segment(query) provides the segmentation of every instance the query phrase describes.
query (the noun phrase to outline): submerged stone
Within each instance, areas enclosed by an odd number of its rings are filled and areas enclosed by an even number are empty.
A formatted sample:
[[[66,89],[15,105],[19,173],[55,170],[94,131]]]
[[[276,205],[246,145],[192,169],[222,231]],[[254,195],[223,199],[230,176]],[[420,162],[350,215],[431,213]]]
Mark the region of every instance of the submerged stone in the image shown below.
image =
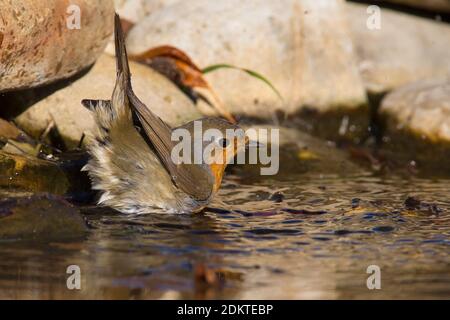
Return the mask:
[[[39,159],[23,155],[14,155],[0,151],[0,185],[4,187],[15,188],[32,192],[47,192],[61,195],[67,192],[69,188],[69,183],[62,169],[52,162]]]
[[[53,161],[41,159],[27,155],[10,154],[0,150],[0,187],[11,189],[17,189],[32,192],[46,192],[58,195],[64,195],[80,201],[84,200],[91,193],[89,179],[85,173],[79,172],[82,166],[86,161],[84,154],[70,156],[68,154],[63,157]]]
[[[278,178],[295,174],[304,174],[305,178],[308,176],[332,174],[350,176],[365,173],[364,169],[352,161],[349,154],[344,151],[337,148],[335,144],[324,141],[309,134],[292,128],[263,125],[255,125],[248,127],[257,130],[261,130],[257,140],[268,148],[250,148],[246,152],[246,159],[245,164],[239,164],[231,167],[227,170],[237,174],[248,183],[247,179],[254,180],[262,180],[276,176]],[[254,153],[259,159],[257,164],[250,164],[250,158]],[[261,168],[271,168],[274,170],[262,172]],[[271,140],[276,137],[274,129],[278,131],[278,140]],[[267,130],[267,136],[263,134],[263,130]],[[264,157],[265,164],[260,163]],[[274,172],[276,175],[269,174]],[[238,161],[239,157],[234,160]],[[274,134],[273,138],[270,134]]]
[[[78,209],[60,197],[48,195],[34,195],[26,197],[10,198],[0,200],[0,240],[13,239],[43,239],[64,239],[83,236],[87,230],[86,224]]]

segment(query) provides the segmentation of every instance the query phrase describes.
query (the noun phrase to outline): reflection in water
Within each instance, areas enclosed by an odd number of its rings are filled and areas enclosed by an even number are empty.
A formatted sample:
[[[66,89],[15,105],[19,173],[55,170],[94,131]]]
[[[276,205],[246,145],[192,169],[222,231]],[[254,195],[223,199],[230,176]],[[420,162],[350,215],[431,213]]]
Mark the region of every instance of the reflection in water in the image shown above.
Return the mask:
[[[212,209],[197,215],[166,216],[162,215],[125,216],[103,209],[85,208],[84,212],[92,229],[82,241],[42,243],[0,242],[0,298],[250,298],[254,299],[285,298],[450,298],[450,215],[449,180],[382,178],[369,175],[345,176],[301,173],[255,180],[243,179],[241,174],[229,175],[218,199],[211,205]],[[225,282],[218,284],[198,283],[193,275],[198,264],[226,273]],[[80,265],[82,273],[82,291],[71,291],[66,288],[66,267],[72,264]],[[366,269],[371,264],[380,265],[382,274],[382,290],[368,290],[366,286]],[[412,208],[404,203],[410,195],[424,201],[424,205]],[[270,197],[278,190],[285,196]]]

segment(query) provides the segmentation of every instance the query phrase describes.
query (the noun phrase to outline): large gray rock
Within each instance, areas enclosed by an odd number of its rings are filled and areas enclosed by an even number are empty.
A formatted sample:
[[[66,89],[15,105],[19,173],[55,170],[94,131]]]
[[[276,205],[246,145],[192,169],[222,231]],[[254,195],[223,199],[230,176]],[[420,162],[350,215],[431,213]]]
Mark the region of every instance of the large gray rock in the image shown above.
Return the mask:
[[[370,30],[366,25],[369,15],[366,11],[368,6],[360,4],[346,3],[348,21],[351,29],[351,33],[358,59],[359,68],[367,90],[371,93],[377,94],[386,92],[410,82],[425,79],[432,79],[437,77],[450,75],[450,25],[381,8],[381,28]]]
[[[76,2],[80,9],[80,29],[68,29],[66,18],[71,22],[71,12],[69,6],[74,2],[66,0],[57,0],[39,1],[33,0],[23,1],[5,0],[0,2],[0,71],[0,92],[23,88],[28,88],[48,83],[62,78],[66,78],[95,62],[104,49],[112,32],[114,8],[111,0],[81,0]]]
[[[50,121],[54,119],[56,126],[69,147],[76,146],[83,134],[93,129],[95,125],[91,112],[80,104],[82,99],[110,99],[113,91],[116,75],[114,58],[104,55],[96,62],[94,67],[84,76],[70,85],[56,92],[32,106],[15,119],[16,123],[28,133],[36,137],[44,131]],[[163,76],[148,67],[134,63],[130,63],[133,88],[137,96],[158,115],[170,124],[175,126],[200,117],[201,115],[192,103],[179,89]]]
[[[352,112],[366,104],[366,96],[355,62],[352,43],[348,35],[343,4],[339,0],[303,1],[290,0],[274,1],[242,0],[219,1],[197,0],[193,1],[180,1],[156,11],[139,22],[130,32],[127,39],[129,54],[138,54],[156,46],[168,44],[179,48],[187,53],[192,59],[203,67],[214,64],[225,63],[257,71],[266,77],[282,94],[284,101],[280,100],[274,92],[264,83],[240,71],[224,69],[209,73],[206,77],[219,94],[231,112],[251,117],[271,119],[275,111],[280,109],[289,114],[295,114],[306,109],[315,111],[321,114],[331,111]]]

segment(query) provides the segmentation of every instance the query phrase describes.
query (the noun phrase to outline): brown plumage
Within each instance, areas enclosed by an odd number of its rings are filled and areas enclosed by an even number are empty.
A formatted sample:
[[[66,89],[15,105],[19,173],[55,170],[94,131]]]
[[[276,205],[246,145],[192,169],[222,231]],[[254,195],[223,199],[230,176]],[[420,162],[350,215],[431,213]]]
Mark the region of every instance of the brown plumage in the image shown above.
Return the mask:
[[[219,188],[226,165],[239,150],[234,146],[222,146],[221,152],[214,155],[218,159],[224,159],[224,164],[214,160],[210,165],[204,162],[200,164],[174,164],[171,158],[171,153],[175,143],[171,140],[172,128],[155,114],[136,97],[131,86],[131,79],[124,39],[118,15],[115,15],[115,39],[117,70],[116,83],[111,100],[83,100],[83,104],[93,110],[98,128],[93,134],[88,150],[92,158],[85,167],[93,183],[93,188],[101,192],[99,204],[106,205],[126,213],[167,212],[178,213],[199,211],[208,203]],[[225,129],[237,129],[238,127],[223,120],[212,118],[200,119],[204,131],[210,128],[219,129],[225,138]],[[193,133],[193,121],[180,127]]]

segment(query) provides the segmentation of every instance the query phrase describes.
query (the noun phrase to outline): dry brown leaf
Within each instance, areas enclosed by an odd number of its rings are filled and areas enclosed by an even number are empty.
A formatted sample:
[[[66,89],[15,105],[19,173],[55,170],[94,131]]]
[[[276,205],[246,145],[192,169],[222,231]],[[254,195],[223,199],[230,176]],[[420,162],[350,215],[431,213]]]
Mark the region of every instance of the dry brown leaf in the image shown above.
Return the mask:
[[[236,123],[236,119],[234,117],[225,107],[223,103],[211,86],[206,80],[200,68],[190,59],[188,55],[179,49],[168,45],[152,48],[140,54],[134,55],[130,55],[130,59],[147,65],[151,67],[165,76],[173,82],[183,90],[193,92],[195,88],[203,88],[210,92],[213,101],[211,101],[202,95],[197,93],[197,95],[204,99],[223,117],[232,123]]]

